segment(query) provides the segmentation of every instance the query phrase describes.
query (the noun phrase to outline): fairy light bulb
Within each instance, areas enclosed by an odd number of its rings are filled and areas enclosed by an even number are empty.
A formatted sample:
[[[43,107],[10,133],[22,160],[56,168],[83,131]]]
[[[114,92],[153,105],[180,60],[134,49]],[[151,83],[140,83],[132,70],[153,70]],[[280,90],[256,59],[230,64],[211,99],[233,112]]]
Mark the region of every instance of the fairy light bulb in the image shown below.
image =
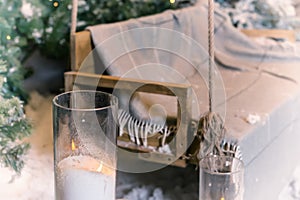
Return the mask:
[[[103,167],[103,163],[102,160],[97,170],[95,171],[99,172],[102,172]]]
[[[71,146],[72,151],[75,151],[76,150],[76,146],[73,140],[72,139]]]
[[[54,1],[53,4],[53,5],[56,9],[59,5],[59,2],[58,1]]]
[[[175,0],[170,0],[170,3],[173,4],[177,1]]]

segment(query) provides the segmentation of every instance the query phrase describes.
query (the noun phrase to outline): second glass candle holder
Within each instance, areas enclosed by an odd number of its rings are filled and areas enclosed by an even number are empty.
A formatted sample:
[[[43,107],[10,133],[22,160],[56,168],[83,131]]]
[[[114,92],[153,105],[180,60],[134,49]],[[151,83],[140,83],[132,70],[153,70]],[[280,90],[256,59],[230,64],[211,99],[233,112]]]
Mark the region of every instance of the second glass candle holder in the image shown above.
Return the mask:
[[[200,174],[199,192],[200,200],[243,200],[244,188],[244,165],[242,161],[237,158],[229,156],[219,156],[215,155],[213,156],[209,156],[202,159],[199,164]]]

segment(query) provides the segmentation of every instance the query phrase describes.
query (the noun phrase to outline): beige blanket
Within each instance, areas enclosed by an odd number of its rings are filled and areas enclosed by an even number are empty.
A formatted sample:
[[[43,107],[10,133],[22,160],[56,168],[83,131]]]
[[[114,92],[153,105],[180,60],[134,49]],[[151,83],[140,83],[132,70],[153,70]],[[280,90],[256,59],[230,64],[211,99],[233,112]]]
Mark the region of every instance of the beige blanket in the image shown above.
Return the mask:
[[[159,14],[112,24],[104,24],[88,27],[91,32],[94,45],[102,63],[102,69],[96,71],[102,73],[105,69],[109,74],[117,76],[164,82],[181,83],[188,83],[192,85],[194,94],[193,97],[193,118],[198,118],[201,113],[207,111],[208,107],[208,96],[207,92],[208,74],[208,52],[207,5],[200,3],[198,5],[180,10],[169,10]],[[297,45],[288,43],[280,43],[270,40],[262,39],[259,41],[254,40],[246,36],[232,26],[228,17],[216,9],[215,14],[215,58],[219,65],[236,70],[259,71],[272,64],[282,64],[287,65],[290,63],[300,61],[300,55]],[[136,114],[143,118],[149,118],[149,110],[153,105],[158,104],[163,106],[168,116],[176,116],[176,99],[169,97],[158,97],[153,95],[139,94],[134,99],[131,108]],[[226,97],[221,76],[216,69],[215,86],[215,100],[218,105],[224,103]],[[133,94],[123,93],[121,100],[121,107],[128,109],[129,104],[128,101]],[[221,105],[217,111],[224,113],[224,109]]]

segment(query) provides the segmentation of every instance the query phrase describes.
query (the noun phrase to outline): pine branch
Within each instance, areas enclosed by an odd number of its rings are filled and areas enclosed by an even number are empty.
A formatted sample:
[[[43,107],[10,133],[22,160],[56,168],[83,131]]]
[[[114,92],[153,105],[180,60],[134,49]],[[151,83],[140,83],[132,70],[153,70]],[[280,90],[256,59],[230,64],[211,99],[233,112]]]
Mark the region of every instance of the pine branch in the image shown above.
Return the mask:
[[[12,145],[12,147],[10,148],[6,146],[10,146],[11,145],[5,144],[6,147],[0,150],[0,160],[2,164],[6,167],[12,168],[16,173],[20,174],[24,166],[24,156],[27,152],[30,147],[31,146],[27,143],[23,143],[25,144]]]
[[[13,93],[9,89],[9,84],[7,80],[7,74],[10,73],[7,67],[6,63],[0,60],[0,162],[2,166],[11,168],[17,173],[19,174],[24,166],[24,156],[30,147],[29,144],[22,142],[22,139],[30,135],[31,131],[31,126],[24,113],[23,102],[19,98],[14,96]]]

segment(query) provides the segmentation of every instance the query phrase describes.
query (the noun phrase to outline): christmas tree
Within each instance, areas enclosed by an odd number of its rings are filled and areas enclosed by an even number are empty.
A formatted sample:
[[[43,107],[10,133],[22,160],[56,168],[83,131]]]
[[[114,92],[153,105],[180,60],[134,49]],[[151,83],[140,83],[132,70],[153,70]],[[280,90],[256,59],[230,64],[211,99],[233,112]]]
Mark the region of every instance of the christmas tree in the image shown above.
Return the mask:
[[[17,172],[21,172],[20,171],[24,165],[23,157],[24,153],[28,150],[29,144],[22,142],[22,139],[30,134],[31,127],[24,113],[23,108],[23,103],[18,97],[14,96],[10,90],[10,88],[7,77],[10,77],[10,73],[5,62],[0,60],[0,160],[2,164],[6,167],[10,167]]]

